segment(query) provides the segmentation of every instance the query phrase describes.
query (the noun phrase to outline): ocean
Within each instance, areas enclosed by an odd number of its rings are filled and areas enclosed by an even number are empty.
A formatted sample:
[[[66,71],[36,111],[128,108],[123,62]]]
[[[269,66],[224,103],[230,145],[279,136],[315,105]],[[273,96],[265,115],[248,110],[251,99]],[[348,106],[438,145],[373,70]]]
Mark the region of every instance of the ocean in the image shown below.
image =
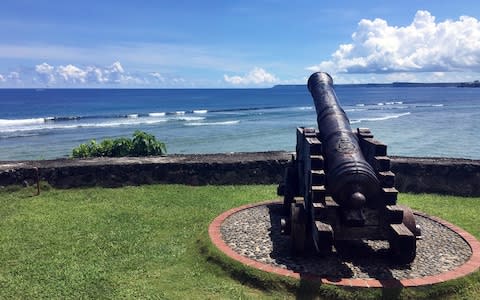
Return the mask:
[[[155,135],[157,139],[166,143],[168,153],[219,153],[279,150],[294,151],[296,139],[296,126],[316,127],[316,116],[311,96],[305,86],[279,86],[265,89],[0,89],[0,160],[35,160],[68,157],[74,147],[93,139],[100,141],[107,138],[130,137],[136,129]],[[480,88],[430,87],[347,85],[339,85],[335,88],[338,97],[351,122],[352,128],[361,127],[370,128],[376,139],[388,144],[388,155],[426,157],[444,157],[480,159]]]

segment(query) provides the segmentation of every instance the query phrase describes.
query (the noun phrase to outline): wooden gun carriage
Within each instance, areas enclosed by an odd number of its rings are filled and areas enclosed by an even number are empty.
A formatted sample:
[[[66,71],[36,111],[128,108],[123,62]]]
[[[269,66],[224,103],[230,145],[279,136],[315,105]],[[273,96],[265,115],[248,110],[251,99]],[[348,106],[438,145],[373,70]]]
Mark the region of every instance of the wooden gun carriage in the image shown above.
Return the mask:
[[[284,183],[279,186],[279,194],[284,196],[284,217],[282,221],[282,232],[291,236],[291,243],[294,254],[301,255],[313,250],[322,255],[328,255],[337,242],[347,240],[385,240],[389,242],[391,255],[398,263],[409,263],[414,260],[416,253],[416,237],[421,234],[410,208],[397,205],[397,191],[394,186],[394,175],[390,169],[390,160],[387,156],[386,145],[374,139],[369,129],[362,128],[352,131],[348,118],[338,102],[333,86],[333,79],[326,73],[315,73],[308,79],[308,88],[314,100],[317,116],[318,129],[301,127],[297,128],[297,136],[296,153],[286,169]]]

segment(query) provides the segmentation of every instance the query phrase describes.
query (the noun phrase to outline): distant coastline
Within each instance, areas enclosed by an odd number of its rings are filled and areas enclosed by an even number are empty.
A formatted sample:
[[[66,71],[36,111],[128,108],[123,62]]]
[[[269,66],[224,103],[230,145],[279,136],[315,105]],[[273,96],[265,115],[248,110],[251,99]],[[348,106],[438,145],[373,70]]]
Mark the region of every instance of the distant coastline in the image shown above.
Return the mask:
[[[470,82],[462,83],[458,86],[460,87],[473,87],[477,88],[480,87],[480,81],[478,80],[473,81],[475,82]]]
[[[480,87],[480,81],[478,80],[471,82],[457,82],[445,83],[441,82],[435,83],[427,83],[405,82],[381,83],[354,84],[336,84],[337,86],[356,87],[377,87],[375,88],[382,87],[453,87],[472,88],[476,88]],[[297,88],[300,86],[305,86],[302,84],[300,85],[276,85],[272,87],[276,89]]]

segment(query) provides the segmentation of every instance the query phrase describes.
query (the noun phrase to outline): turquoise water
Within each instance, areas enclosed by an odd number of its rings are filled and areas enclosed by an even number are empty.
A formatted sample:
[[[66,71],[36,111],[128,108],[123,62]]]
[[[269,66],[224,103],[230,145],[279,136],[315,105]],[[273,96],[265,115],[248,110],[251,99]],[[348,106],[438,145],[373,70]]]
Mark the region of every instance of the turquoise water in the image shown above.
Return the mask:
[[[47,89],[43,90],[27,89],[0,89],[0,160],[47,159],[69,156],[73,147],[90,140],[130,136],[136,130],[143,130],[153,134],[167,144],[168,153],[211,153],[280,150],[294,151],[295,145],[295,128],[299,126],[316,127],[316,116],[311,97],[305,86],[291,86],[266,89]],[[376,138],[387,144],[389,155],[452,157],[480,159],[480,89],[470,88],[438,87],[346,86],[337,86],[336,91],[353,127],[369,127]]]

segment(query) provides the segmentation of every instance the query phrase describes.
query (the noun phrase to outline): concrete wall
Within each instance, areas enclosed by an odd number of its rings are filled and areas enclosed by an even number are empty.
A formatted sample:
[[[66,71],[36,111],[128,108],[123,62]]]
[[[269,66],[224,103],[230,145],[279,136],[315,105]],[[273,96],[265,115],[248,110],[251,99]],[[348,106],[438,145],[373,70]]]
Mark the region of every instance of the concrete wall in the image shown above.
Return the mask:
[[[216,154],[202,155],[170,155],[165,157],[123,158],[69,159],[34,161],[0,162],[0,186],[16,184],[34,184],[37,168],[40,179],[48,182],[53,186],[60,188],[66,188],[86,186],[95,186],[116,187],[126,185],[132,185],[158,183],[173,183],[193,185],[240,184],[276,184],[282,181],[285,166],[291,157],[291,153],[283,152],[261,152],[253,153]],[[459,159],[392,157],[391,166],[393,171],[396,175],[396,187],[400,192],[429,193],[435,193],[468,196],[480,196],[480,161]]]

